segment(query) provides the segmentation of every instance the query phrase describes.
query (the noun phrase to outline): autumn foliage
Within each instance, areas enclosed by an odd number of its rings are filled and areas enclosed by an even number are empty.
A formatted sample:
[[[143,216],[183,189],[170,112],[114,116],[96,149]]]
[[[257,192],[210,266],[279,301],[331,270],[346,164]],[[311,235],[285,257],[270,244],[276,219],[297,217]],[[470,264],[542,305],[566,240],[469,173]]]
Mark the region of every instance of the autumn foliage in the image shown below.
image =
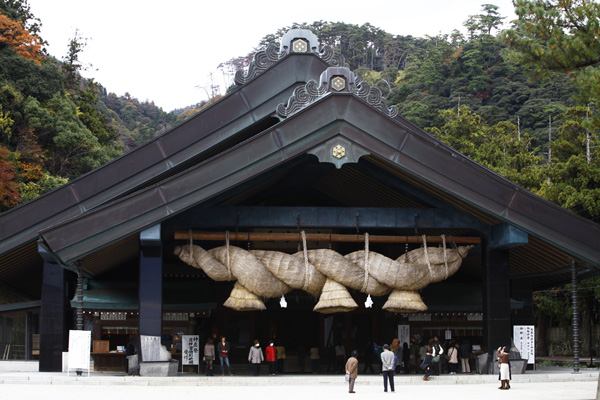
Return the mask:
[[[16,206],[19,201],[19,193],[17,184],[13,179],[15,175],[13,164],[8,159],[10,154],[9,150],[2,146],[0,146],[0,210]]]
[[[0,12],[0,47],[10,46],[21,56],[34,61],[40,65],[42,56],[41,51],[41,42],[38,36],[32,34],[24,28],[22,22],[13,20]]]

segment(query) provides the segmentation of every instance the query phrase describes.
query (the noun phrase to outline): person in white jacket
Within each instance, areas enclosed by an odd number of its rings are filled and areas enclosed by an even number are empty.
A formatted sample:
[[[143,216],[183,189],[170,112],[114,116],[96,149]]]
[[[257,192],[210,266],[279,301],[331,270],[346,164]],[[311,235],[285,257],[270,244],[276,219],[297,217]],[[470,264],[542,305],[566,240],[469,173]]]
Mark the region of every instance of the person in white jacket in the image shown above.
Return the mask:
[[[263,353],[258,340],[254,340],[254,345],[250,349],[248,357],[248,360],[252,365],[253,376],[259,376],[260,370],[260,364],[264,359]]]

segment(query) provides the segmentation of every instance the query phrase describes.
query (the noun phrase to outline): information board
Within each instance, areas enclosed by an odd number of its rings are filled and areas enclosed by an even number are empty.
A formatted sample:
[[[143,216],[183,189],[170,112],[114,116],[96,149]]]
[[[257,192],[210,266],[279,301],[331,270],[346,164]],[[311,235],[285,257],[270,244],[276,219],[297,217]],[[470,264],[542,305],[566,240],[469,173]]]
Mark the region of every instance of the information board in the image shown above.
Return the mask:
[[[410,325],[398,325],[398,337],[400,345],[401,346],[403,346],[403,343],[407,343],[410,344]]]
[[[89,376],[90,366],[91,333],[90,331],[76,330],[69,330],[69,337],[68,360],[68,366],[67,373],[71,370],[77,369],[80,370],[87,370]]]
[[[182,335],[182,365],[199,365],[199,335]]]
[[[515,346],[520,352],[522,358],[528,360],[528,364],[535,364],[535,328],[532,324],[531,326],[515,325],[513,328],[513,339]]]

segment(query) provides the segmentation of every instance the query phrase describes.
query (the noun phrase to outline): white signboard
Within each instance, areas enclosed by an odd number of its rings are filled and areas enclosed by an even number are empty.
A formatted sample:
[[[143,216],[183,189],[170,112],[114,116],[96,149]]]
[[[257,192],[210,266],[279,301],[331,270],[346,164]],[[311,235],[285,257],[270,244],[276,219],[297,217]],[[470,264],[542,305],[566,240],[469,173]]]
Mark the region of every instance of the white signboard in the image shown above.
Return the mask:
[[[408,325],[398,325],[398,337],[400,345],[401,346],[403,346],[403,343],[410,343],[410,326]]]
[[[529,364],[535,364],[535,326],[521,326],[515,325],[513,328],[513,340],[516,347],[520,352],[523,359],[527,359]]]
[[[199,335],[182,335],[182,365],[199,365]]]
[[[67,371],[75,369],[84,370],[88,370],[88,376],[90,369],[90,359],[91,337],[91,331],[73,330],[69,330],[68,368]]]

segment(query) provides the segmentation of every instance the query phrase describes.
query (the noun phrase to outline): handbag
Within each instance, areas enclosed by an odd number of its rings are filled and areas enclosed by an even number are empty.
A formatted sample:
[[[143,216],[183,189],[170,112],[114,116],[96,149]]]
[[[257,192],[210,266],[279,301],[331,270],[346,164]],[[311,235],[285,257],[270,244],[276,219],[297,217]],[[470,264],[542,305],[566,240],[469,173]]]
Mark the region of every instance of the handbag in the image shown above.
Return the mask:
[[[345,374],[345,381],[348,382],[349,382],[350,378],[350,375],[349,374]]]
[[[440,357],[441,356],[437,355],[433,357],[432,360],[434,362],[438,362],[440,361]]]

